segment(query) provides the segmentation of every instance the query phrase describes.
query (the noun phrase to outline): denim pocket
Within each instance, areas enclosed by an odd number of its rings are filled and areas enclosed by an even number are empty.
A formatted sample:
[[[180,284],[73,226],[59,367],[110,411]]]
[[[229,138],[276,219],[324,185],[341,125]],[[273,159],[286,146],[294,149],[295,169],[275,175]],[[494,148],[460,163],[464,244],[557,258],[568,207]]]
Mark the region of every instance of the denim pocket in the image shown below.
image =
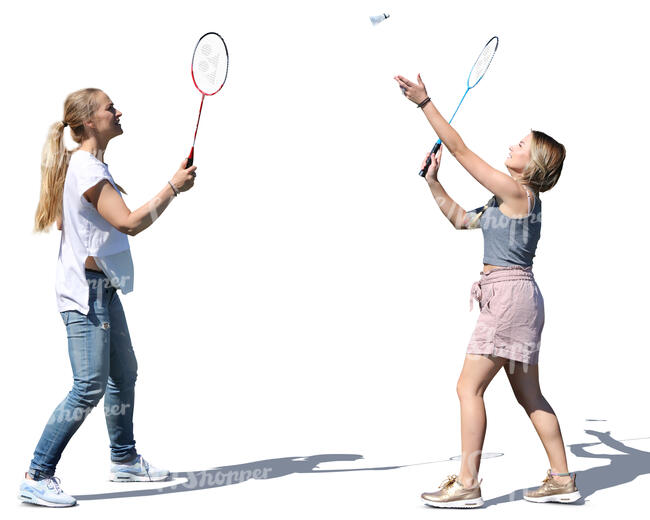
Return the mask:
[[[60,313],[62,317],[64,323],[67,327],[73,324],[83,322],[86,320],[86,316],[80,312],[76,310],[67,310],[69,311],[64,311]]]

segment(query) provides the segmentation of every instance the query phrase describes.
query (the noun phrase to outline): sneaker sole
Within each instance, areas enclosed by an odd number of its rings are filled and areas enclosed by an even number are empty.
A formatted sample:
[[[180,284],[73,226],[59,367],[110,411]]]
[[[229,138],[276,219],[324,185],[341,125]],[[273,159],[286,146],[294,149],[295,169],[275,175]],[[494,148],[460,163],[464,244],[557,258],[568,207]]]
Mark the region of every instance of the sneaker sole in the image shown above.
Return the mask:
[[[168,480],[170,475],[156,476],[141,476],[128,473],[121,473],[111,473],[110,481],[117,482],[156,482]]]
[[[532,502],[541,503],[553,502],[566,503],[571,503],[576,501],[582,497],[579,491],[570,493],[564,494],[549,495],[541,497],[531,497],[524,495],[523,498],[528,501]]]
[[[459,500],[447,502],[432,502],[422,498],[422,502],[426,505],[430,507],[445,508],[475,508],[482,507],[484,503],[483,499],[481,497],[474,499],[469,499]]]
[[[20,492],[17,497],[23,502],[41,506],[48,507],[70,507],[76,505],[76,502],[69,504],[65,504],[50,502],[34,496],[26,492]]]

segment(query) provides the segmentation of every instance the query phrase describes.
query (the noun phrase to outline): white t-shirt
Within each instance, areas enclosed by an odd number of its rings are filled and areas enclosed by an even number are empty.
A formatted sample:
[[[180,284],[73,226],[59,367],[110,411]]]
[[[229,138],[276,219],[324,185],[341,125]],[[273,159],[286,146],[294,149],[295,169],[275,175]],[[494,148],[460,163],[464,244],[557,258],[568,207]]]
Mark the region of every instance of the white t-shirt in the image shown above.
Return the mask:
[[[106,221],[83,195],[89,189],[106,178],[120,194],[106,165],[89,152],[78,150],[71,155],[64,185],[63,200],[62,230],[56,277],[56,296],[59,311],[75,310],[88,315],[89,288],[85,273],[85,261],[88,256],[95,257],[96,263],[110,279],[112,285],[121,290],[124,295],[133,290],[133,264],[127,235],[118,230]]]

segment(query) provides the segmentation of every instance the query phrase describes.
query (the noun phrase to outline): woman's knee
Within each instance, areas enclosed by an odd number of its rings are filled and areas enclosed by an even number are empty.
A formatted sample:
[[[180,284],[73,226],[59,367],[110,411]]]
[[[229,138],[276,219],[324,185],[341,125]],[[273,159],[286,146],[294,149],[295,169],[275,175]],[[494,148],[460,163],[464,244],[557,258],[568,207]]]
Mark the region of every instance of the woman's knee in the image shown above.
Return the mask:
[[[528,414],[536,410],[541,409],[548,409],[549,407],[548,403],[542,394],[538,392],[528,394],[516,394],[517,401]]]
[[[137,368],[133,367],[133,368],[128,370],[122,371],[116,374],[111,374],[109,381],[109,384],[113,387],[121,389],[129,388],[134,387],[137,379]]]
[[[481,397],[482,399],[485,390],[473,384],[469,381],[460,378],[457,383],[456,390],[458,398],[461,400],[469,398]]]
[[[115,363],[110,372],[109,383],[111,385],[122,389],[125,388],[133,387],[137,379],[138,365],[137,360],[132,351],[120,357],[118,362]]]
[[[69,395],[69,399],[73,400],[76,407],[89,408],[96,407],[104,395],[106,388],[107,380],[97,378],[84,381],[80,380],[75,380],[73,387]]]

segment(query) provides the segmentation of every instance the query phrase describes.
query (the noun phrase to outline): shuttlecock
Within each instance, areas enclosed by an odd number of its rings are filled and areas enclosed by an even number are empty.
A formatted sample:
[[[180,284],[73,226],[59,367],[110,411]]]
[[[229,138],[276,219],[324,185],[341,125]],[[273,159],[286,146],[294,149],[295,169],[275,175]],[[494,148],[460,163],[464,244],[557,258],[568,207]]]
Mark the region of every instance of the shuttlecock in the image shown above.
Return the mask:
[[[375,16],[370,16],[370,20],[372,24],[372,25],[376,25],[380,23],[386,19],[391,15],[384,13],[383,14]]]

